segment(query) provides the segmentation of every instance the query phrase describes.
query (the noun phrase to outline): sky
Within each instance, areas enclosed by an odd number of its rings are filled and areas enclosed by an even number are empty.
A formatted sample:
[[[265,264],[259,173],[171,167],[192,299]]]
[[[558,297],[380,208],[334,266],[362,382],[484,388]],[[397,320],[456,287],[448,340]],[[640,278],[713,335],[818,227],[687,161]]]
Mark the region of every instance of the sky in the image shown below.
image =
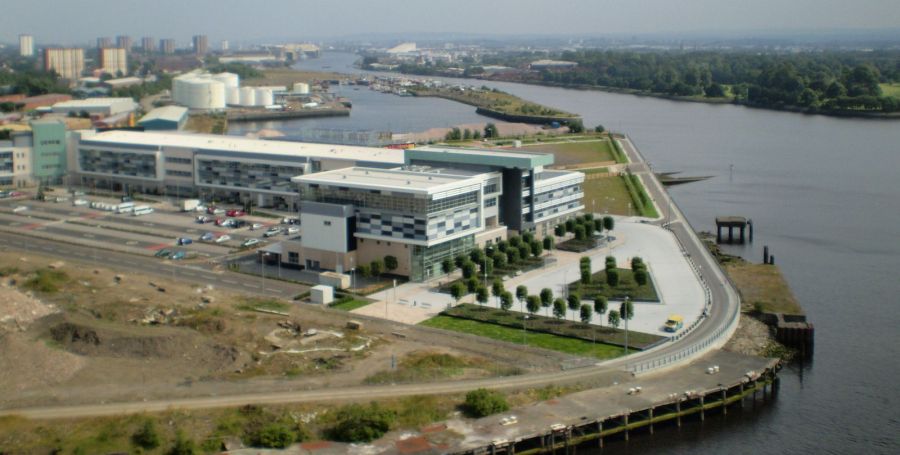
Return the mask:
[[[316,0],[261,0],[253,1],[219,0],[0,0],[0,42],[14,42],[18,34],[32,34],[37,44],[88,44],[98,37],[125,34],[135,37],[173,38],[181,45],[187,44],[193,34],[207,34],[212,46],[220,40],[254,43],[332,39],[353,35],[388,34],[393,35],[432,33],[518,35],[537,34],[570,35],[634,35],[668,33],[746,33],[900,28],[900,3],[896,0],[575,0],[557,1],[535,0]]]

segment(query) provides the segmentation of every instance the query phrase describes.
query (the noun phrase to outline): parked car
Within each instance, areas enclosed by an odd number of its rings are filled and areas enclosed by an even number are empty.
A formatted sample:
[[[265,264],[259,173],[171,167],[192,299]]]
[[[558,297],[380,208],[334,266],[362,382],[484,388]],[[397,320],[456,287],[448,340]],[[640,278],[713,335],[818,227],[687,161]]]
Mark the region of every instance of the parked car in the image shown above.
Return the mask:
[[[212,212],[212,214],[217,215],[222,215],[226,213],[227,212],[223,209],[219,208],[214,208]]]
[[[217,226],[226,227],[233,227],[235,223],[235,221],[231,219],[223,218],[218,218],[215,223]]]
[[[192,239],[188,237],[182,237],[177,239],[177,244],[180,245],[187,245],[193,243]]]
[[[10,198],[10,193],[7,191],[0,191],[0,199]]]
[[[277,235],[281,233],[282,229],[278,227],[270,227],[264,234],[265,237],[271,237]]]
[[[25,196],[25,193],[17,191],[13,191],[9,193],[9,197],[18,197]]]
[[[231,210],[227,210],[226,212],[226,216],[233,217],[241,217],[246,215],[246,214],[243,210],[237,209],[233,209]]]
[[[75,199],[73,202],[73,206],[85,206],[89,205],[89,201],[88,201],[84,199]]]
[[[157,257],[168,257],[171,253],[171,251],[167,249],[164,248],[159,250],[155,253],[156,258]]]
[[[199,240],[204,241],[212,241],[215,239],[215,235],[210,232],[209,232],[202,234],[199,238]]]
[[[259,223],[254,223],[250,225],[250,230],[255,230],[259,229],[263,227],[263,224]]]
[[[249,224],[247,221],[243,220],[236,220],[232,219],[231,222],[230,227],[237,229],[238,228],[242,228],[248,226]]]
[[[229,235],[225,234],[223,234],[215,239],[215,243],[223,243],[227,241],[231,240],[231,237]]]
[[[292,235],[299,234],[300,231],[298,227],[294,226],[291,226],[284,229],[285,236],[286,235]]]
[[[196,222],[200,224],[202,224],[206,223],[210,221],[210,218],[206,216],[201,215],[196,218]]]
[[[288,217],[284,217],[282,221],[282,224],[294,225],[298,225],[301,223],[300,222],[299,218]]]
[[[19,213],[28,210],[28,207],[26,206],[18,206],[11,210],[15,213]]]
[[[179,260],[184,259],[186,255],[184,251],[174,251],[169,257],[169,259],[174,260]]]
[[[68,197],[62,196],[60,197],[56,197],[54,200],[54,202],[59,203],[63,202],[67,202],[69,199]]]
[[[214,214],[217,208],[215,206],[211,205],[206,207],[206,212],[209,214]]]
[[[246,240],[240,245],[243,247],[250,247],[261,243],[262,242],[258,239],[254,238],[251,238]]]

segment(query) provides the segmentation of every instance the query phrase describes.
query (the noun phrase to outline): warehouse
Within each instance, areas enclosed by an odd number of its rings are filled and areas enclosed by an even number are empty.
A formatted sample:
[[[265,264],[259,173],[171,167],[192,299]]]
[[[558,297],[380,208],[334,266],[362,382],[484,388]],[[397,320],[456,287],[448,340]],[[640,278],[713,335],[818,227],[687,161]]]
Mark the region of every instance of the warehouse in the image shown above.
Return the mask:
[[[81,100],[73,100],[56,103],[52,107],[53,112],[67,115],[71,114],[78,115],[85,112],[91,116],[100,117],[106,117],[117,114],[133,112],[137,109],[137,105],[132,98],[88,98]]]
[[[146,130],[181,130],[187,122],[188,116],[188,108],[177,106],[164,106],[151,111],[138,121],[138,125],[142,127]]]

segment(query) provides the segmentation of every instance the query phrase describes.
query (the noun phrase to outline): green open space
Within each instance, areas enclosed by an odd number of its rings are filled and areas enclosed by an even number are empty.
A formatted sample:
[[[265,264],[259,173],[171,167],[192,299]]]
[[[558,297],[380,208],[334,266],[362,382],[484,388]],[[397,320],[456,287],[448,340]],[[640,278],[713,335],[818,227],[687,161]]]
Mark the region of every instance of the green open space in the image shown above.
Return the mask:
[[[636,214],[640,216],[651,218],[658,218],[659,215],[652,200],[649,196],[642,182],[638,176],[633,174],[629,174],[622,177],[633,203],[633,206],[637,209]]]
[[[900,99],[900,83],[881,83],[879,85],[881,89],[883,96],[892,97]]]
[[[582,284],[579,280],[569,284],[569,288],[570,292],[577,292],[584,300],[592,300],[597,296],[603,296],[609,299],[622,299],[628,297],[633,300],[658,302],[659,298],[657,294],[653,283],[651,274],[647,274],[647,283],[643,285],[638,285],[634,279],[632,270],[618,268],[619,282],[617,286],[613,287],[609,286],[606,281],[607,279],[605,270],[600,271],[592,275],[590,284]]]
[[[552,153],[555,157],[554,164],[566,166],[575,164],[617,161],[613,147],[608,139],[590,141],[580,141],[556,143],[541,143],[525,146],[528,151]]]
[[[374,302],[370,301],[362,300],[358,299],[351,298],[346,300],[340,300],[329,306],[332,308],[340,310],[349,312],[354,310],[368,305]]]
[[[589,342],[601,342],[619,346],[624,345],[624,330],[611,327],[585,324],[580,321],[558,319],[538,314],[528,315],[527,324],[527,330],[561,336],[575,338]],[[471,304],[463,304],[444,311],[441,315],[481,322],[521,330],[525,314],[513,311],[508,311]],[[629,331],[629,346],[638,349],[643,349],[661,340],[660,336],[639,332]],[[550,308],[541,308],[540,313],[549,312]]]
[[[514,95],[494,89],[471,88],[466,90],[460,90],[454,87],[441,88],[418,86],[407,90],[417,96],[430,96],[439,97],[506,114],[564,119],[569,118],[577,118],[577,115],[525,100]]]
[[[637,213],[625,182],[623,176],[608,176],[610,177],[586,178],[583,185],[584,195],[583,202],[585,209],[595,213],[605,213],[617,215],[633,215]]]
[[[580,356],[589,356],[604,359],[614,358],[623,355],[623,348],[603,343],[594,343],[580,339],[532,331],[527,331],[490,323],[441,315],[421,322],[420,325],[476,335],[497,340],[520,344],[524,341],[528,345]]]
[[[754,264],[742,261],[732,261],[725,264],[724,269],[737,287],[742,298],[742,310],[748,312],[752,311],[768,313],[780,313],[790,315],[803,315],[804,311],[795,297],[780,270],[776,265]]]

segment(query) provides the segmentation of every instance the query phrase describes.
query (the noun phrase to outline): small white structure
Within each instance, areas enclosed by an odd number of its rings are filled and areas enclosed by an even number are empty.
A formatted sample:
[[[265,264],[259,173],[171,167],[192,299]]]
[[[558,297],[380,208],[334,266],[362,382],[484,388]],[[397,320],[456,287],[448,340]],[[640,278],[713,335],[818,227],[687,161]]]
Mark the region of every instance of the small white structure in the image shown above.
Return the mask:
[[[310,93],[310,86],[308,83],[298,82],[293,84],[293,91],[295,94],[306,95]]]
[[[346,289],[350,287],[350,276],[340,273],[327,271],[329,272],[323,272],[319,274],[319,280],[321,284],[340,289]]]
[[[316,285],[310,289],[310,298],[312,303],[327,305],[333,302],[333,289],[331,286],[321,285]]]

